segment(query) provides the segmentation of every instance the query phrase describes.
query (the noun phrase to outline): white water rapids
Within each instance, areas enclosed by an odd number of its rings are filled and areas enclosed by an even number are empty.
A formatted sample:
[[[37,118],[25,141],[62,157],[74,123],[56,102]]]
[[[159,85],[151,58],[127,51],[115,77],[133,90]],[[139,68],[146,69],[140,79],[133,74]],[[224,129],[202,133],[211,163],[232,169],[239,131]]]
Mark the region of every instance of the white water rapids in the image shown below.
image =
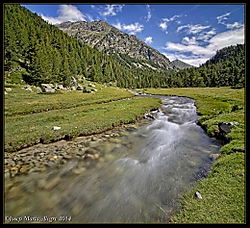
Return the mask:
[[[119,136],[119,140],[110,147],[110,151],[105,153],[105,160],[92,165],[85,169],[77,175],[70,172],[73,166],[84,164],[77,160],[71,160],[61,167],[52,170],[48,173],[34,173],[16,178],[16,183],[25,186],[34,184],[33,190],[24,192],[14,199],[5,202],[5,216],[21,218],[21,222],[62,222],[59,216],[68,216],[65,222],[78,223],[167,223],[172,213],[179,209],[179,202],[181,194],[188,190],[202,177],[207,173],[212,164],[209,154],[219,153],[220,143],[208,137],[202,128],[196,124],[198,118],[193,100],[188,98],[171,96],[162,96],[162,105],[159,112],[154,114],[156,118],[149,123],[140,125],[135,129],[130,129]],[[38,180],[51,180],[51,178],[61,178],[53,188],[39,188]],[[100,151],[104,150],[105,144],[100,142],[95,148]]]

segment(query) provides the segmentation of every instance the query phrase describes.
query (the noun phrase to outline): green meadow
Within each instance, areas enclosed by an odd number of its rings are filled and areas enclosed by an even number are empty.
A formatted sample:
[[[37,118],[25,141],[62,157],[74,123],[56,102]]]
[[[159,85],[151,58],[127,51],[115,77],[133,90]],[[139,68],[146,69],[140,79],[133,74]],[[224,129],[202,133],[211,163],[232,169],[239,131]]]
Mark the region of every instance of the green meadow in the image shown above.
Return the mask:
[[[148,111],[160,107],[161,103],[160,99],[141,97],[135,96],[126,90],[114,87],[95,84],[97,92],[93,93],[84,93],[80,91],[58,91],[52,94],[46,94],[34,91],[29,93],[19,85],[5,84],[5,88],[11,88],[4,97],[4,152],[12,152],[26,146],[41,142],[48,143],[54,140],[65,136],[69,138],[96,133],[121,125],[134,122]],[[231,140],[222,146],[219,157],[214,163],[211,171],[207,177],[200,180],[190,191],[183,194],[181,200],[181,210],[172,214],[170,223],[246,223],[245,212],[245,118],[245,89],[232,89],[228,87],[219,88],[187,88],[151,89],[137,90],[152,94],[186,96],[194,99],[200,119],[199,123],[206,131],[210,137],[214,137],[219,122],[230,122],[234,121],[238,123],[226,136]],[[197,190],[202,194],[202,200],[193,195]],[[51,130],[55,126],[59,126],[61,130]]]
[[[41,142],[48,143],[66,136],[68,139],[84,135],[98,133],[116,126],[133,122],[138,118],[142,117],[145,113],[160,106],[161,102],[159,99],[147,98],[138,98],[124,89],[120,89],[113,87],[102,87],[96,83],[97,92],[93,93],[84,93],[80,90],[67,91],[61,90],[49,94],[34,92],[30,92],[25,90],[19,86],[9,85],[5,86],[13,89],[5,95],[5,116],[4,147],[5,151],[15,151],[24,147]],[[60,130],[51,130],[55,126],[60,127]]]

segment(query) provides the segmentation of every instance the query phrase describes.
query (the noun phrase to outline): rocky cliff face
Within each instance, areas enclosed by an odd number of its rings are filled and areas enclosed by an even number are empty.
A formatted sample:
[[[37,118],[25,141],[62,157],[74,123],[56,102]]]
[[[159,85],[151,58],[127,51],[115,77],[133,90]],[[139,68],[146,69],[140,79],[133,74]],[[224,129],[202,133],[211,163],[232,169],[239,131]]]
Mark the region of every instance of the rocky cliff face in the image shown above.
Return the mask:
[[[125,64],[130,67],[134,66],[142,68],[149,68],[160,71],[162,70],[173,69],[173,66],[168,58],[153,48],[149,46],[144,42],[135,36],[133,35],[129,35],[101,20],[100,21],[86,22],[82,21],[78,22],[64,22],[60,24],[56,24],[57,27],[65,32],[71,36],[76,38],[86,44],[102,52],[104,52],[115,57],[117,59]]]

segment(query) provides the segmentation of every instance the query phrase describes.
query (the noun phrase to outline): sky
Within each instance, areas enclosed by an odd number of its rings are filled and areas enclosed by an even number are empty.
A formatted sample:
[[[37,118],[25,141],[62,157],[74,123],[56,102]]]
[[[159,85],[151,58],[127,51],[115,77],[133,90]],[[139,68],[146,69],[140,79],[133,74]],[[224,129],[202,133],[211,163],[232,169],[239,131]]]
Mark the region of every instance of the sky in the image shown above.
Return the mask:
[[[35,14],[36,13],[49,23],[54,24],[69,21],[84,21],[89,22],[99,20],[103,20],[111,25],[128,34],[136,36],[150,46],[166,56],[171,61],[177,59],[197,67],[204,63],[215,55],[218,50],[231,45],[242,44],[245,42],[245,33],[244,29],[245,23],[245,4],[241,3],[214,4],[152,4],[94,4],[76,4],[65,3],[61,4],[20,4]]]

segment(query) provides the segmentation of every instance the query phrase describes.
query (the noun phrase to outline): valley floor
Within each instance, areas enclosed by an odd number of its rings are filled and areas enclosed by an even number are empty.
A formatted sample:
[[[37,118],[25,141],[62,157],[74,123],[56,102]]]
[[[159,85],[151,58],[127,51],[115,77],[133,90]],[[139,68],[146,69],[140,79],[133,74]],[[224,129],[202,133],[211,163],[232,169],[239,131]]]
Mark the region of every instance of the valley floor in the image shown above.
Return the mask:
[[[34,144],[51,142],[64,138],[75,138],[79,136],[89,135],[102,132],[120,125],[131,123],[143,117],[146,112],[158,108],[161,104],[160,100],[152,98],[146,98],[136,97],[126,90],[113,87],[104,88],[100,85],[96,85],[97,92],[93,94],[85,94],[80,91],[63,91],[59,93],[47,95],[34,92],[28,92],[16,85],[6,85],[10,88],[5,96],[5,113],[4,148],[6,155]],[[197,111],[201,116],[198,123],[207,131],[209,136],[215,137],[219,122],[238,122],[236,126],[226,135],[229,140],[221,149],[220,156],[214,163],[213,168],[209,176],[201,181],[189,192],[183,195],[181,211],[173,215],[170,223],[246,223],[245,210],[245,111],[244,89],[223,88],[193,88],[159,89],[145,89],[140,91],[151,94],[172,95],[191,97],[196,100]],[[197,190],[202,194],[202,200],[194,196]],[[7,164],[5,159],[5,165],[13,168],[11,164]]]

